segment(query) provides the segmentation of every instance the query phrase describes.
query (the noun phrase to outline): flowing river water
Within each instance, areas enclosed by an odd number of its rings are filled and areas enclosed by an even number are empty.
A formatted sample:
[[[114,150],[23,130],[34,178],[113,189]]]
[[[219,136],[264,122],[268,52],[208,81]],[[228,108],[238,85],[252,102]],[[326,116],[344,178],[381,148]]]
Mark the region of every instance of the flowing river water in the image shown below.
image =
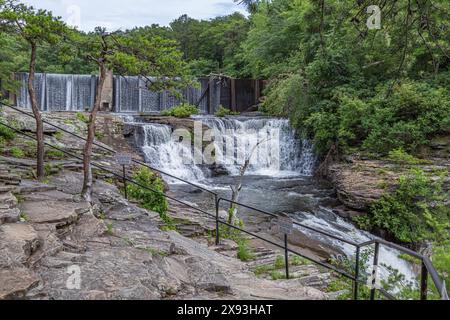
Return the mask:
[[[195,147],[189,144],[181,143],[179,138],[173,138],[173,128],[167,125],[143,122],[136,117],[124,117],[126,122],[132,122],[142,127],[145,135],[141,148],[147,162],[158,169],[215,191],[224,198],[231,198],[231,185],[235,184],[245,159],[252,159],[242,179],[242,190],[239,197],[239,202],[274,213],[286,213],[299,222],[345,239],[361,243],[375,238],[372,234],[358,229],[353,224],[334,213],[332,208],[338,204],[333,191],[329,185],[317,181],[312,177],[317,161],[312,143],[298,138],[287,119],[255,117],[236,117],[220,118],[209,116],[199,116],[194,118],[212,129],[215,159],[225,159],[218,167],[195,162]],[[189,186],[164,176],[172,192],[182,199],[205,209],[211,209],[212,204],[207,194],[195,191]],[[411,264],[400,258],[397,251],[381,246],[380,255],[380,264],[396,269],[405,276],[406,281],[414,281],[417,276]],[[308,243],[335,249],[336,256],[343,255],[350,259],[355,256],[355,248],[351,246],[315,233],[301,230],[310,239]],[[256,214],[241,217],[247,223],[260,223]],[[225,161],[227,152],[235,158],[241,157],[241,161]],[[382,272],[381,277],[389,277]],[[261,222],[262,227],[267,226]]]

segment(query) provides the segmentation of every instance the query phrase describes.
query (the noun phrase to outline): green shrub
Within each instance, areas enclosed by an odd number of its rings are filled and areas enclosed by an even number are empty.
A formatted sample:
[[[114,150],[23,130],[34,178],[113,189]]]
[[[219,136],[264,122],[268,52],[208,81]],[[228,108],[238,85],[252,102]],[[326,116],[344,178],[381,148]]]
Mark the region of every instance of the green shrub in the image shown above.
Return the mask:
[[[450,133],[450,93],[447,88],[435,86],[419,81],[405,80],[391,89],[391,82],[381,83],[369,96],[365,89],[356,87],[357,82],[352,86],[346,83],[346,73],[344,69],[341,81],[330,79],[335,77],[320,73],[327,71],[318,65],[315,65],[308,70],[306,75],[294,74],[280,80],[275,81],[267,88],[267,98],[262,108],[272,115],[284,115],[290,117],[293,126],[300,129],[304,135],[312,138],[319,153],[325,154],[334,143],[344,151],[356,148],[375,154],[383,156],[395,149],[402,148],[407,152],[414,154],[418,151],[420,147],[428,145],[433,136]],[[312,85],[317,81],[321,83],[316,88]],[[326,88],[328,82],[337,82]]]
[[[216,110],[215,116],[220,117],[222,117],[234,115],[239,115],[239,113],[238,112],[234,112],[227,108],[226,108],[221,105],[217,111]]]
[[[138,201],[143,208],[159,213],[162,218],[167,218],[166,214],[168,207],[168,203],[164,195],[164,186],[163,182],[154,172],[144,166],[133,175],[132,179],[140,185],[147,187],[152,190],[146,189],[132,183],[127,183],[127,192],[130,197]]]
[[[271,276],[272,280],[275,280],[286,279],[286,274],[282,272],[275,270],[271,272]]]
[[[441,241],[449,237],[450,221],[450,210],[444,201],[448,200],[448,195],[443,186],[444,177],[449,173],[441,173],[441,179],[435,181],[422,171],[418,169],[413,169],[408,175],[400,177],[398,188],[392,193],[387,193],[379,200],[373,204],[368,215],[355,218],[360,227],[369,230],[376,228],[380,228],[386,230],[396,239],[402,242],[416,244],[426,240]]]
[[[238,246],[237,257],[242,261],[246,262],[254,259],[254,254],[249,246],[247,241],[244,239],[238,241]]]
[[[425,160],[419,159],[411,155],[406,152],[400,147],[389,152],[388,157],[389,160],[398,164],[405,165],[414,165],[425,164],[429,164],[430,162]]]
[[[285,260],[284,256],[277,256],[275,262],[274,261],[274,266],[276,269],[280,269],[285,267]]]
[[[21,158],[25,157],[25,154],[23,150],[17,147],[12,147],[9,151],[12,157],[17,158]]]
[[[51,159],[57,159],[55,160],[62,159],[65,157],[65,156],[64,152],[55,149],[51,149],[46,151],[46,156]]]
[[[80,121],[87,124],[89,123],[89,119],[85,114],[81,112],[77,112],[76,114],[76,118]]]
[[[438,272],[442,278],[446,283],[447,291],[450,287],[450,241],[446,241],[440,244],[436,244],[433,249],[433,254],[432,261],[433,259],[433,264]]]
[[[0,125],[0,140],[5,141],[10,141],[14,139],[16,135],[14,131],[2,125]],[[5,119],[1,117],[0,116],[0,121],[4,123],[6,123]]]
[[[57,140],[62,140],[63,136],[63,133],[61,131],[57,131],[54,135],[54,138]]]
[[[450,113],[450,103],[448,90],[443,88],[435,88],[425,83],[407,81],[394,87],[392,94],[386,99],[386,93],[387,89],[383,91],[373,99],[369,100],[371,112],[363,122],[368,134],[363,143],[363,147],[373,152],[377,152],[381,154],[386,154],[390,151],[397,148],[403,148],[405,151],[414,153],[421,145],[427,145],[430,141],[430,137],[437,134],[445,132],[448,128]]]
[[[191,115],[195,115],[199,113],[199,109],[196,107],[192,105],[185,103],[167,110],[162,111],[162,115],[167,116],[173,116],[179,118],[187,118],[191,116]]]

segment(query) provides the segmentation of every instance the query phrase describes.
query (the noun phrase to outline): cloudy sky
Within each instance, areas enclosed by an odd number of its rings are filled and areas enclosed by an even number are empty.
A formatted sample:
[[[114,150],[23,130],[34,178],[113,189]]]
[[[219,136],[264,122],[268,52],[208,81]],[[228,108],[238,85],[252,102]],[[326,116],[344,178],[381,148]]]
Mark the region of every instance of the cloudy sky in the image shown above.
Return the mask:
[[[162,25],[167,25],[173,20],[183,14],[187,14],[192,17],[199,19],[208,19],[216,16],[229,14],[238,11],[245,13],[243,7],[236,4],[231,0],[106,0],[23,0],[22,2],[26,3],[35,7],[50,10],[56,15],[62,17],[69,25],[76,26],[80,29],[86,31],[91,31],[97,26],[104,26],[111,30],[133,28],[131,27],[149,25],[155,23]]]

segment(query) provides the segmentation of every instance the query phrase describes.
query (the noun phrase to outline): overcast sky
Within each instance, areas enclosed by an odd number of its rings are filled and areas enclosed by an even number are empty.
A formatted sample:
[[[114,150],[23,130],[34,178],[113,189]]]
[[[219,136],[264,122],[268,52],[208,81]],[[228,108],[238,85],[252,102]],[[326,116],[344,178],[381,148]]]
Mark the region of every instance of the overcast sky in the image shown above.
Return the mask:
[[[208,19],[221,15],[225,15],[238,11],[245,13],[244,8],[234,3],[233,0],[105,0],[21,0],[25,3],[35,7],[50,10],[57,16],[61,16],[66,23],[85,31],[91,31],[97,26],[104,26],[111,30],[132,28],[136,26],[143,26],[155,23],[162,25],[167,25],[173,20],[183,14],[187,14],[193,18],[202,19]]]

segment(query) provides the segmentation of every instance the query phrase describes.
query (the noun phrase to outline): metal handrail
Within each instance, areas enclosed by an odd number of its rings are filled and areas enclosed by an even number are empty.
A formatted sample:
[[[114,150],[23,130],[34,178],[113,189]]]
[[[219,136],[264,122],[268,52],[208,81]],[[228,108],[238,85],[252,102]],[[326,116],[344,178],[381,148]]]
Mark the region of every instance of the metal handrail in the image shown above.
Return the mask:
[[[407,254],[421,260],[422,264],[421,287],[421,299],[426,301],[427,295],[427,278],[429,273],[440,295],[443,300],[449,300],[449,298],[442,281],[429,258],[409,249],[382,239],[376,239],[361,243],[358,243],[341,238],[324,231],[293,221],[293,224],[346,243],[355,247],[356,251],[356,256],[355,275],[351,276],[347,272],[338,269],[330,265],[319,262],[309,257],[303,255],[279,244],[274,244],[277,246],[327,268],[332,269],[336,272],[354,281],[354,296],[356,301],[358,297],[358,283],[363,283],[359,278],[359,269],[360,265],[359,258],[361,250],[364,247],[375,245],[374,266],[378,266],[379,245],[383,245]],[[236,205],[273,217],[278,217],[276,214],[241,203],[223,198],[219,198],[217,202],[217,211],[220,206],[220,202],[224,201]],[[371,300],[375,299],[375,289],[389,299],[396,298],[382,288],[376,288],[373,286],[371,294]],[[244,232],[274,245],[273,241],[268,240],[249,232],[245,231]],[[220,221],[218,222],[233,227],[231,224]],[[373,285],[375,285],[375,276],[373,279]],[[233,228],[244,231],[239,228]]]
[[[197,188],[213,195],[217,195],[217,193],[196,184],[163,171],[153,167],[144,162],[132,158],[132,162],[148,168],[161,174],[165,175],[182,182]],[[52,123],[42,118],[43,123],[44,123],[73,136],[86,142],[86,138]],[[6,106],[18,112],[28,116],[34,119],[34,115],[25,111],[5,103],[1,102],[0,101],[0,105]],[[106,151],[116,154],[118,152],[108,146],[104,144],[99,143],[94,140],[92,144]]]
[[[442,282],[437,272],[428,257],[423,256],[416,252],[393,243],[380,239],[373,240],[359,244],[333,235],[324,231],[316,229],[294,221],[293,223],[296,225],[343,242],[356,247],[356,257],[355,274],[354,276],[329,264],[313,259],[291,249],[287,245],[283,246],[270,240],[228,223],[219,218],[219,212],[220,202],[224,201],[274,217],[278,217],[276,214],[234,201],[223,198],[218,198],[218,194],[205,188],[152,167],[140,161],[133,159],[135,163],[145,166],[160,173],[171,177],[214,195],[215,199],[216,212],[215,216],[208,212],[183,201],[167,195],[163,192],[145,186],[125,176],[116,173],[92,161],[93,166],[140,187],[163,196],[168,199],[172,200],[204,214],[216,220],[216,243],[220,241],[219,224],[222,224],[248,234],[294,254],[298,255],[321,266],[334,271],[351,280],[354,282],[354,291],[355,299],[358,299],[358,284],[364,282],[359,279],[359,256],[361,248],[374,244],[376,245],[375,259],[377,264],[379,245],[382,244],[413,256],[422,261],[422,286],[425,285],[425,289],[421,287],[421,298],[426,300],[426,281],[424,278],[430,275],[440,295],[443,300],[448,300],[448,295]],[[79,160],[84,160],[81,157],[46,142],[44,144],[61,152]],[[49,122],[45,120],[43,122],[60,130],[85,141],[85,138]],[[21,131],[0,121],[0,124],[30,139],[36,140],[36,138]],[[94,145],[113,153],[117,153],[115,150],[94,141]],[[0,102],[0,104],[8,107],[31,117],[35,117],[24,111],[9,105]],[[394,297],[382,289],[377,289],[386,297],[391,299]],[[370,297],[374,299],[374,288]]]
[[[444,300],[449,300],[449,297],[444,285],[444,283],[429,258],[412,250],[393,243],[387,241],[382,239],[375,239],[358,245],[358,249],[369,246],[375,244],[376,246],[376,251],[380,249],[379,248],[380,244],[391,248],[407,254],[421,261],[422,264],[421,285],[426,287],[421,287],[421,299],[426,301],[427,280],[428,274],[429,274],[440,296]]]
[[[177,199],[173,197],[167,195],[163,192],[150,188],[137,182],[132,179],[116,173],[108,169],[101,165],[94,163],[96,162],[91,162],[91,165],[108,173],[113,175],[118,178],[123,179],[139,187],[150,191],[165,197],[176,202],[184,205],[192,209],[196,210],[209,216],[210,217],[215,218],[215,216],[208,212],[183,201]],[[45,145],[50,147],[61,152],[81,161],[83,161],[83,158],[76,155],[61,148],[55,146],[49,143],[44,141]],[[4,126],[30,139],[37,140],[34,136],[25,133],[19,130],[0,121],[0,125]]]

